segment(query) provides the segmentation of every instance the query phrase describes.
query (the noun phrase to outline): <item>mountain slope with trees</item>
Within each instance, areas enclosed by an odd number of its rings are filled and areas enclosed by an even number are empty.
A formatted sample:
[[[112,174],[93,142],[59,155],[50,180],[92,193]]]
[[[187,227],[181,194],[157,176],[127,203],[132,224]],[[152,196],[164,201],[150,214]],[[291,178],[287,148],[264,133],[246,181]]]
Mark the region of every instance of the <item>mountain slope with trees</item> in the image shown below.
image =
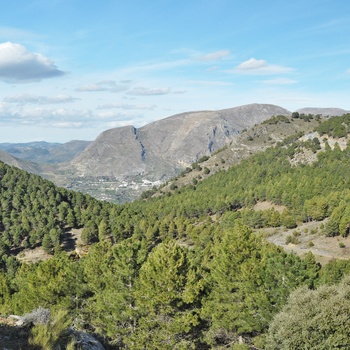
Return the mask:
[[[348,235],[350,225],[349,206],[350,198],[349,147],[330,146],[326,137],[333,137],[335,126],[349,133],[349,114],[320,124],[315,131],[323,138],[300,139],[300,135],[294,135],[226,170],[193,184],[161,193],[158,197],[151,197],[122,205],[101,202],[89,196],[56,187],[48,181],[3,164],[0,168],[2,241],[0,284],[0,313],[5,314],[25,314],[39,307],[50,308],[54,315],[59,309],[67,313],[72,327],[92,333],[109,349],[218,349],[222,348],[243,349],[264,349],[279,344],[281,331],[274,326],[279,319],[288,320],[288,303],[292,304],[296,294],[289,296],[293,290],[316,290],[322,293],[322,285],[338,283],[350,270],[350,261],[337,261],[321,266],[310,252],[302,257],[284,251],[253,232],[253,228],[272,227],[294,228],[303,222],[329,219],[322,234],[333,237]],[[82,229],[83,242],[89,246],[88,254],[80,257],[61,251],[60,241],[69,226]],[[46,249],[54,255],[51,259],[33,264],[19,263],[14,257],[15,250],[41,245],[46,246],[46,239],[49,243]],[[255,204],[265,201],[286,207],[282,212],[272,209],[254,211]],[[316,156],[312,163],[292,162],[302,152],[311,152]],[[337,339],[343,339],[345,328],[333,328]],[[300,298],[301,305],[308,307],[307,298]],[[325,314],[333,312],[331,306]]]

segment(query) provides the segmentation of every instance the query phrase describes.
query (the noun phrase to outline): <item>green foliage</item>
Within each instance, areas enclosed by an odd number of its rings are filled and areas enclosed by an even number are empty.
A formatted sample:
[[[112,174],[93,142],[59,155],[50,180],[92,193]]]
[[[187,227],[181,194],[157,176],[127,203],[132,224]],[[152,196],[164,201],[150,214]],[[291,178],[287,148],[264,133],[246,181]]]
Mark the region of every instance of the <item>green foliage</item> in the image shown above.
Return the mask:
[[[202,157],[198,159],[197,163],[201,163],[207,161],[209,158],[209,156],[205,156],[207,155],[203,156]]]
[[[135,307],[134,289],[139,267],[144,260],[146,254],[141,242],[133,242],[130,239],[113,246],[107,241],[102,242],[92,247],[87,257],[82,261],[84,272],[84,281],[88,290],[90,295],[86,300],[85,305],[82,311],[82,317],[85,324],[92,328],[101,335],[109,338],[113,344],[117,344],[122,347],[126,338],[127,340],[133,332],[137,321],[137,311]]]
[[[323,286],[314,291],[310,290],[306,287],[299,288],[291,294],[286,305],[280,313],[276,315],[270,326],[266,349],[268,350],[307,349],[322,349],[350,348],[349,330],[350,324],[350,305],[349,301],[350,289],[350,281],[348,276],[339,285]]]
[[[344,115],[340,117],[338,116],[330,118],[319,125],[316,130],[321,136],[326,134],[327,135],[336,138],[346,137],[349,131],[350,121],[350,114],[344,114]]]
[[[210,326],[205,336],[206,341],[211,345],[226,344],[236,340],[239,335],[246,336],[255,332],[261,332],[266,329],[273,315],[284,303],[291,289],[301,283],[313,285],[318,275],[319,268],[311,255],[305,262],[292,255],[286,255],[276,248],[263,242],[260,237],[255,235],[246,227],[238,225],[232,231],[228,231],[213,245],[213,257],[207,265],[211,274],[207,277],[211,285],[211,290],[208,296],[204,300],[202,311],[202,317],[207,320]]]
[[[57,349],[66,348],[71,339],[67,330],[71,323],[71,319],[69,316],[67,311],[59,310],[51,316],[49,322],[46,324],[40,324],[36,325],[31,329],[30,333],[29,344],[32,345],[38,346],[42,349],[53,350]]]
[[[290,123],[290,119],[288,117],[281,115],[276,115],[278,116],[274,116],[262,122],[262,124],[266,124],[270,125],[277,124],[280,122],[285,123]]]
[[[11,304],[14,311],[20,314],[24,312],[28,312],[41,306],[47,308],[53,305],[59,305],[63,307],[72,309],[76,308],[83,295],[83,285],[80,283],[81,279],[80,269],[77,263],[71,262],[65,253],[61,253],[53,258],[37,265],[28,265],[24,264],[19,268],[15,277],[12,283],[15,292],[12,297]]]
[[[312,199],[308,200],[305,201],[305,210],[309,218],[317,221],[321,221],[322,220],[327,216],[328,204],[325,198],[317,196],[318,197],[313,197]]]
[[[303,285],[310,288],[337,281],[350,270],[348,262],[333,262],[320,269],[311,253],[302,259],[293,254],[287,254],[252,232],[250,228],[277,227],[295,228],[301,222],[329,218],[324,228],[325,235],[348,235],[350,219],[350,149],[331,148],[326,145],[325,152],[318,152],[317,161],[310,165],[292,166],[289,159],[306,147],[316,152],[320,146],[316,139],[299,143],[300,133],[296,133],[273,148],[242,161],[239,165],[183,187],[159,196],[153,196],[153,190],[134,203],[115,205],[95,200],[88,196],[57,188],[47,181],[0,163],[0,257],[0,292],[1,312],[18,314],[32,310],[40,306],[64,310],[69,309],[77,327],[88,329],[101,336],[110,347],[139,349],[244,348],[239,342],[242,338],[250,345],[253,338],[262,340],[273,318],[284,306],[291,291]],[[59,252],[68,227],[82,228],[82,242],[91,245],[87,257],[78,259]],[[16,248],[40,246],[54,255],[51,260],[30,265],[20,264],[10,253]],[[274,209],[255,211],[254,204],[265,201],[284,206],[285,210],[281,213]],[[42,337],[46,331],[37,329],[38,338]],[[310,116],[297,115],[307,122]],[[200,169],[199,164],[194,162],[193,169]],[[297,234],[292,234],[290,240],[298,239]],[[348,125],[344,118],[341,125]]]
[[[321,285],[325,284],[329,285],[337,283],[339,283],[345,275],[350,274],[350,261],[348,260],[333,260],[324,266],[320,272],[320,277],[317,285]]]
[[[194,302],[202,288],[201,282],[191,268],[186,249],[182,248],[174,241],[170,240],[163,243],[155,248],[141,268],[137,288],[135,292],[136,306],[140,315],[136,332],[126,341],[130,348],[137,349],[149,348],[156,349],[196,349],[195,335],[191,331],[199,323],[197,310]]]
[[[102,208],[98,201],[89,196],[59,188],[52,183],[37,176],[7,165],[0,162],[0,196],[1,200],[0,211],[0,227],[2,234],[0,240],[0,254],[2,255],[10,249],[26,247],[35,247],[40,243],[47,252],[52,252],[53,247],[56,251],[61,243],[65,227],[69,226],[75,228],[86,225],[92,221],[99,220],[99,218]],[[106,208],[110,206],[109,204],[104,204]]]

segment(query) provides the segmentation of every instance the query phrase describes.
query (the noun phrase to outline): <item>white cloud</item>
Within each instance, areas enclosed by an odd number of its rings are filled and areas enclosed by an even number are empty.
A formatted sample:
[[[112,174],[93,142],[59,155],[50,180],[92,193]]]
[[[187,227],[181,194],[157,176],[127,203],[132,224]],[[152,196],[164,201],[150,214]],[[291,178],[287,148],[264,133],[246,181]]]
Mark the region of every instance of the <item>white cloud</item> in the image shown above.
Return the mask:
[[[69,129],[74,128],[72,129],[82,128],[84,125],[84,123],[80,122],[53,122],[52,125],[53,127],[58,128]]]
[[[59,95],[51,97],[45,96],[38,96],[27,94],[18,94],[20,95],[15,95],[9,96],[4,98],[3,101],[8,103],[27,104],[31,103],[32,104],[55,104],[68,103],[73,102],[79,100],[79,99],[66,95]]]
[[[31,53],[22,45],[10,42],[6,42],[1,44],[0,45],[0,79],[7,82],[17,82],[38,81],[43,79],[61,76],[65,74],[65,73],[57,68],[52,61],[43,55],[38,53]]]
[[[230,51],[226,50],[221,50],[219,51],[218,51],[203,55],[198,57],[197,59],[201,61],[214,61],[222,59],[230,55]]]
[[[276,79],[271,79],[262,81],[262,83],[272,85],[285,85],[294,84],[298,82],[295,80],[284,78],[278,78]]]
[[[267,62],[264,60],[258,60],[254,58],[252,58],[248,60],[243,62],[237,66],[237,69],[240,70],[244,70],[259,69],[265,67],[267,67]]]
[[[268,75],[286,73],[292,71],[292,68],[282,66],[274,65],[269,64],[267,61],[263,60],[258,60],[254,58],[252,58],[248,60],[243,62],[237,66],[233,70],[229,70],[226,72],[231,73],[239,73],[257,75]]]
[[[230,86],[235,85],[231,82],[220,81],[216,81],[208,80],[209,81],[203,80],[191,80],[187,82],[191,84],[192,84],[208,86]]]
[[[123,82],[119,83],[118,85],[115,81],[109,80],[105,80],[107,81],[102,81],[95,83],[84,85],[77,88],[76,90],[82,92],[102,92],[100,91],[114,92],[112,93],[127,91],[128,87],[127,83]]]
[[[124,104],[120,104],[110,103],[112,104],[107,104],[101,105],[96,108],[101,109],[114,109],[133,110],[153,110],[157,107],[154,105],[147,106],[145,105],[138,105]]]
[[[126,93],[129,95],[149,96],[154,95],[165,95],[170,93],[172,89],[168,88],[153,88],[137,87]]]
[[[142,115],[137,115],[126,112],[117,112],[113,110],[106,110],[94,111],[87,109],[69,109],[65,108],[35,107],[31,105],[19,105],[0,102],[0,123],[1,127],[5,127],[20,128],[26,126],[41,128],[49,128],[66,129],[71,128],[75,129],[92,128],[99,128],[100,132],[109,128],[114,123],[120,123],[124,125],[128,125],[132,122],[142,123],[143,119]]]

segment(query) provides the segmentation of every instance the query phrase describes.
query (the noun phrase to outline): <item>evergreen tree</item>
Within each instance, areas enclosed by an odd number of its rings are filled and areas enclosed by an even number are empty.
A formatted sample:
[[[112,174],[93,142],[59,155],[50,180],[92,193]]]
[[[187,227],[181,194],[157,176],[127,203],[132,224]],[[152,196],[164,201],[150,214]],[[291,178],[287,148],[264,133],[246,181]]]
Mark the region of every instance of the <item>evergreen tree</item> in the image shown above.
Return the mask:
[[[261,249],[261,239],[252,233],[250,229],[238,224],[231,232],[227,231],[221,240],[215,243],[213,249],[213,257],[209,264],[210,271],[211,291],[202,308],[202,317],[209,321],[210,327],[206,336],[207,342],[212,345],[219,344],[225,344],[237,341],[238,336],[260,331],[267,327],[270,316],[270,307],[263,280]]]
[[[131,349],[142,349],[146,348],[159,349],[195,349],[197,335],[194,331],[199,322],[198,313],[195,306],[195,302],[201,289],[201,282],[191,268],[185,249],[180,247],[174,240],[169,240],[155,247],[141,268],[137,288],[135,292],[136,302],[136,307],[139,313],[138,327],[134,335],[128,339],[127,344]]]

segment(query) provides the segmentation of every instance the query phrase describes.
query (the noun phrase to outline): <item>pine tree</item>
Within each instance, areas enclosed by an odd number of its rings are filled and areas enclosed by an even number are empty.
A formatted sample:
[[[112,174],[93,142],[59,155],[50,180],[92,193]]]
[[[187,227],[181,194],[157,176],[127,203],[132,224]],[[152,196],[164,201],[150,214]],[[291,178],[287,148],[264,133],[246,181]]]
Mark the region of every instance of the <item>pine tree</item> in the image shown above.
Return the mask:
[[[241,335],[260,331],[266,327],[269,319],[269,304],[262,278],[263,274],[261,256],[261,240],[247,227],[238,224],[232,231],[227,231],[221,240],[215,241],[213,249],[213,257],[209,264],[210,271],[211,291],[203,306],[202,315],[211,324],[206,336],[207,342],[212,345],[219,344],[225,344],[233,342]]]
[[[150,254],[147,260],[140,269],[139,279],[135,293],[136,301],[136,307],[140,315],[136,332],[127,342],[128,346],[133,349],[142,349],[146,348],[159,349],[194,349],[196,345],[193,331],[199,322],[197,312],[194,306],[197,296],[201,289],[201,282],[191,268],[185,249],[180,247],[174,240],[168,240],[155,248]]]

